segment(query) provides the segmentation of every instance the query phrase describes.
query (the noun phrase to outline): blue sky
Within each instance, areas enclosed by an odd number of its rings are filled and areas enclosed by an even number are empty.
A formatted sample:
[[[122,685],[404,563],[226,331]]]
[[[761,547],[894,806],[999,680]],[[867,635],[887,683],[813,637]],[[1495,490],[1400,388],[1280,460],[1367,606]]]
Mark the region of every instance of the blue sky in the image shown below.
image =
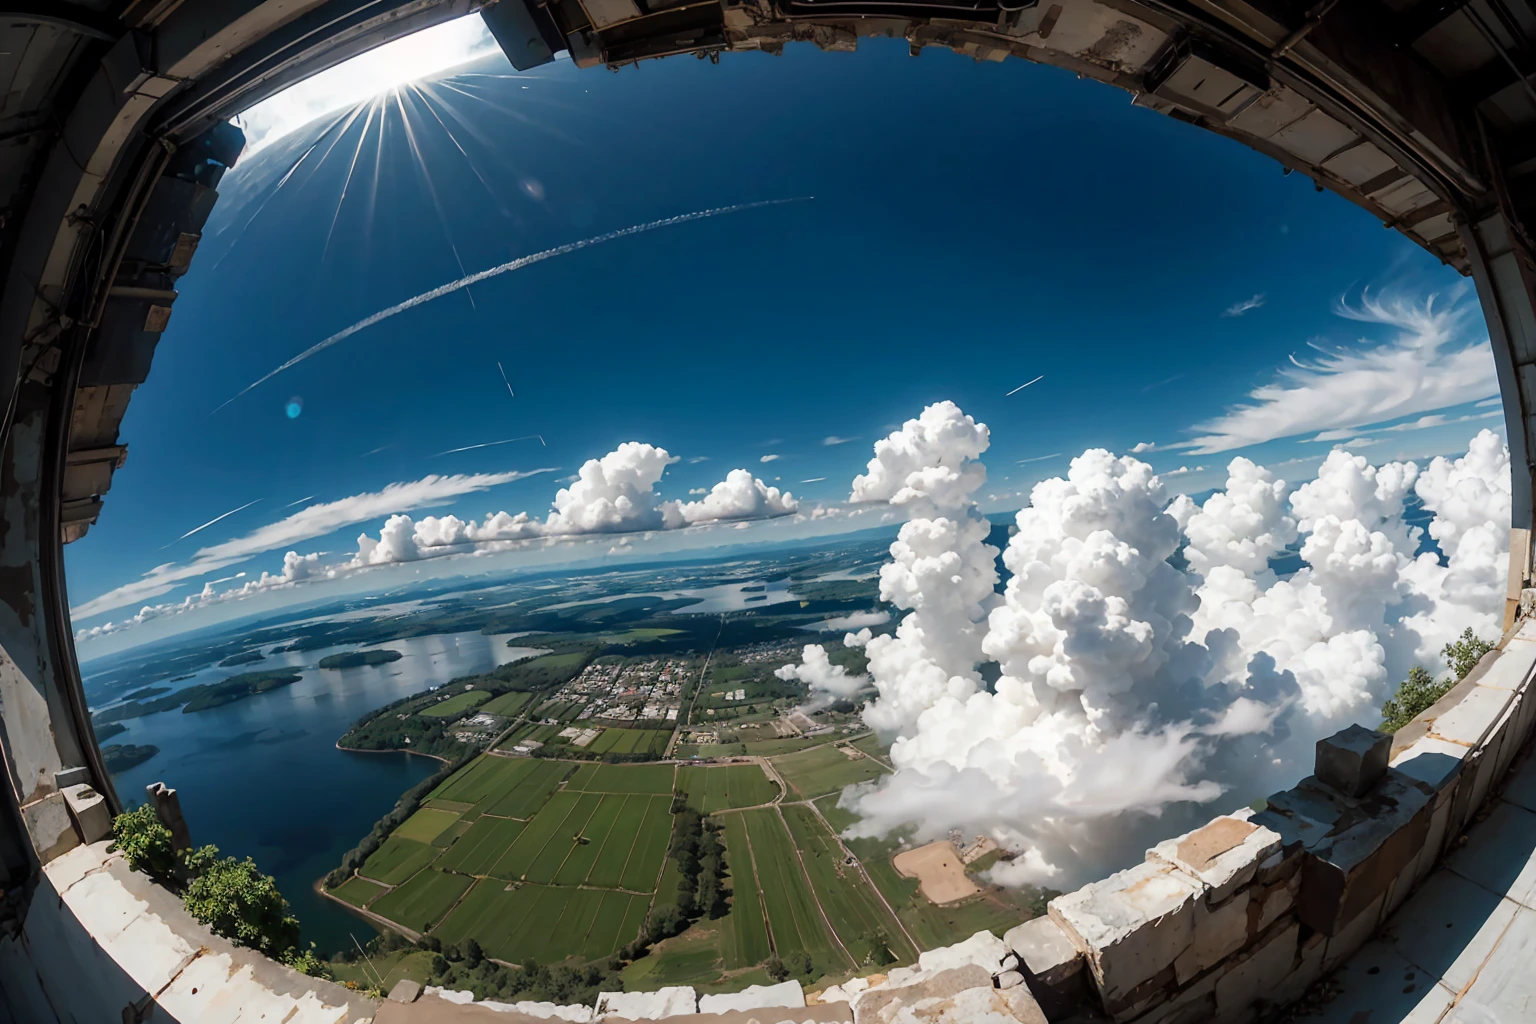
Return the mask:
[[[546,513],[562,479],[626,440],[661,446],[675,457],[658,490],[681,501],[739,466],[811,507],[843,502],[874,441],[931,402],[948,398],[991,427],[989,508],[1017,508],[1032,481],[1061,473],[1083,448],[1158,444],[1141,455],[1189,492],[1216,486],[1233,454],[1304,471],[1345,439],[1376,461],[1453,451],[1497,417],[1425,429],[1361,430],[1358,425],[1486,415],[1492,369],[1475,300],[1463,279],[1355,207],[1237,144],[1130,105],[1127,94],[1023,61],[983,64],[932,49],[912,60],[904,42],[864,42],[857,54],[824,54],[805,44],[767,55],[653,62],[615,74],[558,64],[518,77],[494,54],[460,75],[376,105],[324,140],[275,194],[272,187],[316,133],[273,141],[231,174],[155,360],[122,426],[130,454],[89,537],[66,549],[77,626],[90,626],[198,591],[208,579],[280,570],[289,546],[329,564],[352,556],[361,530],[377,536],[386,514],[263,550],[155,594],[119,590],[161,564],[186,564],[203,545],[244,537],[302,508],[433,475],[553,471],[416,506],[412,514]],[[376,311],[467,273],[603,232],[708,207],[814,196],[622,238],[503,275],[390,318],[288,370],[213,414],[218,405],[302,349]],[[1395,326],[1338,316],[1340,299],[1360,308],[1363,288],[1411,308],[1432,296],[1451,315]],[[1220,421],[1293,364],[1324,365],[1253,415]],[[1243,447],[1220,452],[1161,447],[1246,430]],[[439,456],[443,450],[535,433],[545,438]],[[1429,372],[1401,374],[1436,331]],[[183,541],[177,536],[250,501],[256,503]],[[828,526],[776,520],[773,537]],[[373,570],[364,586],[389,586],[390,570]],[[211,622],[204,611],[174,628]]]

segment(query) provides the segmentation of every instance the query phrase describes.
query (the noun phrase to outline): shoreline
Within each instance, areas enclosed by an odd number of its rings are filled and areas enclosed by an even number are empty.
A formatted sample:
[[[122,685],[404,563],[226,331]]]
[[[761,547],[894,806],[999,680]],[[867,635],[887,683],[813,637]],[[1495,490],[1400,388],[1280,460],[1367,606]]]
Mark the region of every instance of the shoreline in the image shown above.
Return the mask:
[[[334,743],[335,749],[348,752],[371,754],[400,753],[409,755],[426,757],[438,761],[443,764],[449,764],[454,763],[446,758],[407,748],[371,749],[344,747],[339,740]]]

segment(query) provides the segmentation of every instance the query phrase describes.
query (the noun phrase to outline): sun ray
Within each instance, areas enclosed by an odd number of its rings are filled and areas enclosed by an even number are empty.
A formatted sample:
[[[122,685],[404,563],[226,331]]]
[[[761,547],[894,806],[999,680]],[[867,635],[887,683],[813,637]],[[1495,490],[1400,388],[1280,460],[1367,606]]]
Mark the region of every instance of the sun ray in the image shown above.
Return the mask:
[[[320,262],[324,264],[339,216],[347,196],[360,154],[365,144],[375,113],[381,109],[379,102],[375,99],[367,102],[368,113],[351,159],[341,192],[337,199],[335,208],[322,252]]]
[[[563,142],[583,148],[590,148],[586,143],[532,119],[522,113],[496,103],[484,96],[468,92],[447,80],[443,80],[440,84],[462,95],[477,105],[488,107],[524,123],[528,126],[539,130]]]
[[[463,157],[466,164],[478,179],[489,196],[499,209],[503,216],[510,220],[515,219],[481,172],[465,149],[434,108],[432,101],[433,97],[429,90],[431,86],[419,86],[412,83],[411,87],[420,99],[421,103],[437,122],[448,138]]]
[[[356,108],[339,115],[304,151],[295,162],[281,177],[259,204],[256,209],[239,229],[224,250],[210,267],[210,273],[218,268],[270,202],[295,174],[331,132],[345,121],[350,125],[350,120],[356,116]],[[346,127],[342,126],[341,134],[345,134]],[[323,162],[323,156],[316,163]]]
[[[406,138],[436,211],[446,239],[462,275],[466,273],[463,262],[449,231],[446,217],[421,149],[417,140],[415,131],[405,106],[403,89],[395,88],[393,96],[400,113]],[[478,310],[471,292],[467,287],[465,292],[472,309]]]

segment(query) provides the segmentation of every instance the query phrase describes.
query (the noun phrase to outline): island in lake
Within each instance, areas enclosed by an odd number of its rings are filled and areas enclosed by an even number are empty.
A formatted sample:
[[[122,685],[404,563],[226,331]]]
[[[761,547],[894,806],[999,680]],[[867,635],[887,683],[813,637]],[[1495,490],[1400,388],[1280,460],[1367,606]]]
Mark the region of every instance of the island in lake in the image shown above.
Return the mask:
[[[95,728],[96,739],[99,744],[126,731],[126,727],[117,722],[98,724]]]
[[[321,659],[318,663],[319,669],[343,669],[384,664],[400,660],[403,656],[399,651],[388,649],[378,649],[374,650],[349,652],[331,655]]]
[[[227,657],[218,663],[219,667],[232,667],[257,662],[265,659],[265,655],[258,649]]]
[[[142,700],[146,699],[170,692],[172,688],[168,686],[156,686],[152,685],[134,691],[125,695],[124,700],[131,701]]]
[[[152,745],[115,744],[102,747],[101,751],[106,769],[114,774],[126,771],[156,756],[159,752],[159,747]]]
[[[183,713],[201,711],[231,703],[253,695],[296,683],[302,678],[301,674],[287,669],[250,672],[229,677],[219,682],[195,685],[148,701],[131,701],[96,712],[93,716],[93,723],[99,731],[107,724],[170,710],[180,706]]]

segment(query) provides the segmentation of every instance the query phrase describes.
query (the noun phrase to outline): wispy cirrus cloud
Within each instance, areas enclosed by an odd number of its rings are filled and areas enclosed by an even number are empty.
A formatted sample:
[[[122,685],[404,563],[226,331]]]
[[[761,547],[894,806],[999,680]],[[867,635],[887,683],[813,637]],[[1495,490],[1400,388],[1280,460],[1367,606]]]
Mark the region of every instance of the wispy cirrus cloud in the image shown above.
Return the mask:
[[[1239,301],[1226,308],[1221,315],[1225,318],[1235,318],[1262,307],[1265,303],[1266,297],[1265,293],[1258,293],[1248,298]]]
[[[1210,455],[1314,431],[1355,433],[1361,426],[1449,408],[1480,400],[1499,391],[1487,337],[1470,331],[1474,319],[1469,308],[1438,305],[1433,295],[1421,305],[1401,298],[1385,299],[1364,294],[1357,306],[1339,302],[1336,314],[1354,321],[1397,329],[1396,337],[1378,344],[1363,340],[1352,346],[1327,349],[1314,345],[1320,356],[1307,362],[1291,357],[1291,365],[1279,371],[1275,380],[1250,390],[1248,401],[1194,427],[1196,438],[1170,446]]]
[[[1502,410],[1484,413],[1450,417],[1440,414],[1426,415],[1413,420],[1388,426],[1367,425],[1373,430],[1379,432],[1408,432],[1420,430],[1502,417]],[[1330,442],[1343,441],[1356,435],[1358,431],[1354,428],[1323,431],[1306,442]]]
[[[188,561],[161,564],[132,581],[70,609],[72,617],[82,619],[165,594],[185,580],[197,578],[265,552],[276,550],[329,534],[335,530],[407,510],[441,505],[450,499],[556,470],[552,467],[532,470],[445,476],[431,475],[415,481],[391,483],[379,490],[307,506],[286,517],[229,540],[199,549]]]
[[[829,435],[822,440],[822,445],[827,446],[834,446],[848,443],[856,439],[852,437],[843,437],[835,435]]]

